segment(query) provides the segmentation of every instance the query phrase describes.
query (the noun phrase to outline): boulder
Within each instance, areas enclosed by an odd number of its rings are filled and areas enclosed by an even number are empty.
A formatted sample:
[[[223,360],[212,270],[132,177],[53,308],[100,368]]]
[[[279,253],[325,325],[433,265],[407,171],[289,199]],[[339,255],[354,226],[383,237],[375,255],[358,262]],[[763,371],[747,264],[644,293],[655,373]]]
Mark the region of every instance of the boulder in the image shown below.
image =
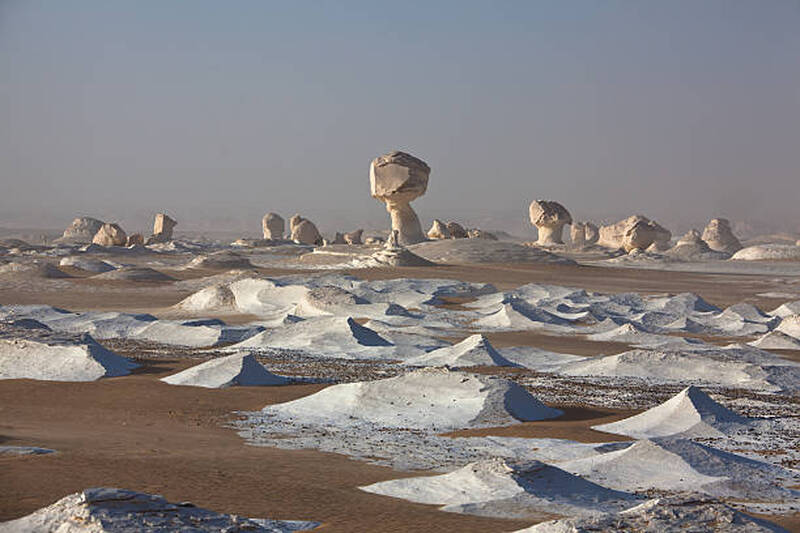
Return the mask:
[[[294,241],[301,244],[310,245],[321,245],[323,241],[322,237],[317,228],[312,222],[306,219],[302,219],[294,225],[292,229],[291,238]]]
[[[136,245],[144,245],[145,243],[144,236],[139,233],[135,233],[128,236],[125,245],[128,247]]]
[[[346,244],[353,245],[362,245],[362,239],[363,229],[359,229],[352,232],[345,233],[343,237]]]
[[[373,197],[385,203],[386,208],[391,217],[392,229],[398,231],[400,244],[413,244],[427,240],[417,216],[409,203],[426,192],[430,171],[430,167],[423,161],[409,154],[399,151],[394,151],[376,158],[370,163],[370,190]]]
[[[111,246],[125,246],[127,242],[127,235],[118,224],[112,223],[105,223],[101,227],[92,239],[92,243],[97,245],[106,247]]]
[[[347,244],[344,238],[344,234],[339,232],[335,232],[335,236],[334,240],[329,244]]]
[[[284,219],[279,215],[275,213],[267,213],[262,220],[263,238],[269,240],[280,240],[284,239],[285,225]]]
[[[438,219],[434,219],[431,228],[427,231],[427,238],[436,240],[441,239],[446,239],[450,238],[450,233],[448,229],[447,230],[447,225]]]
[[[155,217],[153,230],[153,234],[147,239],[146,244],[151,245],[149,244],[165,243],[171,241],[173,238],[173,230],[177,223],[174,219],[163,213],[157,213]]]
[[[562,235],[563,226],[567,224],[572,224],[572,218],[570,214],[563,205],[555,201],[537,200],[530,204],[529,213],[531,223],[536,226],[539,234],[537,244],[542,246],[557,245],[563,244]]]
[[[498,240],[498,238],[493,234],[480,229],[475,228],[468,230],[468,238],[476,238],[492,240]]]
[[[657,223],[641,215],[634,215],[614,224],[603,226],[599,229],[599,237],[598,244],[613,249],[622,249],[627,252],[635,249],[646,250],[655,243],[657,249],[662,250],[668,249],[671,233]]]
[[[702,238],[712,250],[719,251],[732,254],[743,248],[742,244],[733,233],[730,223],[727,219],[721,218],[716,218],[711,220],[704,230]]]
[[[103,221],[90,217],[79,217],[74,219],[70,226],[65,229],[62,237],[57,240],[63,242],[84,243],[90,243],[95,235],[103,225]]]
[[[364,239],[364,243],[368,245],[379,245],[384,243],[385,241],[386,240],[381,237],[377,236],[369,236]]]
[[[591,222],[582,222],[574,222],[570,227],[570,235],[572,243],[574,247],[583,247],[596,244],[599,238],[599,231],[597,226]]]
[[[458,223],[453,221],[449,221],[446,226],[451,238],[458,239],[463,238],[467,238],[468,234],[464,227]]]

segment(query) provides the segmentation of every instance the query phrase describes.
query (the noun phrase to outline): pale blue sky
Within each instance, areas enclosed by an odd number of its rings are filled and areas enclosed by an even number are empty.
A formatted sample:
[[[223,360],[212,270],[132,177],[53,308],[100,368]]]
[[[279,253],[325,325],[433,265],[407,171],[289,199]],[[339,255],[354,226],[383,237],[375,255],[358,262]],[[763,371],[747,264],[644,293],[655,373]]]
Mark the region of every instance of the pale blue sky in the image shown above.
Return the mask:
[[[367,164],[375,156],[397,147],[427,160],[433,170],[427,195],[415,203],[424,224],[434,217],[458,217],[476,222],[524,220],[527,204],[538,197],[560,200],[579,219],[617,216],[637,211],[678,226],[717,215],[754,222],[778,217],[788,229],[800,229],[800,7],[798,0],[426,2],[336,1],[0,0],[0,223],[63,225],[80,212],[142,226],[153,211],[165,209],[190,226],[210,219],[235,228],[257,223],[264,211],[302,212],[328,230],[388,222],[382,206],[368,196]]]

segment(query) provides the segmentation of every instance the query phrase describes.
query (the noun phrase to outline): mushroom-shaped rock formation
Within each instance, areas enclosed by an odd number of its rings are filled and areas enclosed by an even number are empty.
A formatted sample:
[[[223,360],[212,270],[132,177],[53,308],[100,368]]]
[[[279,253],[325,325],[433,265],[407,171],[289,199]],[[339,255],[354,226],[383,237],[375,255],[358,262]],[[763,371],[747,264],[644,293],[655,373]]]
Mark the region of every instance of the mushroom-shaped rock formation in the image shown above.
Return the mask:
[[[574,247],[583,247],[596,244],[599,238],[599,232],[597,226],[591,222],[582,222],[572,222],[570,229],[570,235],[572,243]]]
[[[125,245],[129,247],[136,245],[144,245],[145,243],[144,236],[139,233],[135,233],[128,236]]]
[[[398,230],[400,244],[415,244],[426,240],[419,219],[409,203],[426,192],[430,171],[430,167],[423,161],[409,154],[398,151],[394,151],[376,158],[370,164],[370,185],[371,195],[384,203],[392,221],[392,230]]]
[[[262,224],[263,238],[267,240],[279,240],[283,239],[285,228],[285,223],[283,218],[278,214],[270,212],[265,215],[262,220]]]
[[[177,223],[174,219],[163,213],[159,213],[155,215],[153,230],[153,235],[148,238],[147,244],[167,243],[173,239],[173,230]]]
[[[449,221],[446,226],[451,238],[458,239],[463,238],[467,238],[468,234],[464,227],[458,223],[453,221]]]
[[[563,205],[555,201],[537,200],[530,204],[529,213],[531,223],[537,227],[539,236],[536,244],[545,246],[552,245],[559,245],[563,244],[562,235],[563,226],[567,224],[572,224],[572,218],[570,214]]]
[[[102,246],[124,246],[127,242],[127,235],[118,224],[112,223],[105,223],[98,231],[92,239],[92,243]]]
[[[362,239],[363,229],[359,229],[352,232],[345,233],[343,236],[345,243],[349,245],[362,245]]]
[[[103,221],[90,217],[79,217],[74,219],[70,226],[65,229],[62,236],[57,240],[63,242],[82,243],[90,243],[95,235],[103,225]]]
[[[704,230],[702,238],[712,250],[724,252],[732,254],[743,248],[738,238],[734,235],[729,220],[722,218],[716,218],[711,220]]]
[[[438,219],[434,219],[431,228],[427,231],[427,238],[437,240],[442,239],[446,239],[450,238],[450,233],[445,223]]]
[[[308,245],[322,245],[323,240],[321,235],[314,223],[306,219],[302,219],[292,227],[291,239],[298,243]]]
[[[622,249],[628,252],[635,249],[646,250],[655,244],[654,250],[668,250],[671,233],[657,223],[641,215],[634,215],[614,224],[603,226],[599,229],[599,237],[598,244],[613,249]]]

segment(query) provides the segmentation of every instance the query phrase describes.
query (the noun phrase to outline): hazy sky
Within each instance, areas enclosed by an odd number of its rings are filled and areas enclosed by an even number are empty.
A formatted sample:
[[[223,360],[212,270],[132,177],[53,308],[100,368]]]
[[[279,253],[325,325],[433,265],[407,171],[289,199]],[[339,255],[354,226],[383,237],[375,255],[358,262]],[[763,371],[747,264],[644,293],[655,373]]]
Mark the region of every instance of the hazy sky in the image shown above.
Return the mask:
[[[800,0],[752,0],[420,2],[341,1],[0,0],[0,224],[64,226],[77,214],[91,214],[144,228],[154,211],[167,210],[187,227],[210,222],[258,230],[263,212],[303,213],[328,231],[389,221],[381,204],[368,196],[368,162],[390,149],[406,149],[432,166],[428,194],[414,204],[426,226],[434,216],[492,224],[507,220],[523,223],[530,200],[549,197],[565,204],[576,219],[608,217],[640,212],[678,227],[716,215],[751,221],[779,220],[784,229],[800,229]]]

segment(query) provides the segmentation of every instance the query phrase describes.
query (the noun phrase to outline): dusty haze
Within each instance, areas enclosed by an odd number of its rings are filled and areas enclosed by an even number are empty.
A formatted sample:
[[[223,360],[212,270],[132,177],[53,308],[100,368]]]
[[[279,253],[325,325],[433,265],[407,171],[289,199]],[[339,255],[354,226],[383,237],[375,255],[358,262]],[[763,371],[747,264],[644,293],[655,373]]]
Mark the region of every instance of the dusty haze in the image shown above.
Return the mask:
[[[505,2],[496,7],[482,2],[235,2],[0,1],[0,226],[63,227],[77,214],[93,215],[140,229],[151,223],[151,214],[164,209],[181,221],[180,229],[212,227],[259,232],[260,215],[271,209],[287,216],[299,210],[326,230],[389,224],[383,206],[368,196],[369,159],[391,149],[404,149],[426,160],[433,168],[428,193],[414,204],[426,226],[433,216],[522,231],[528,202],[538,197],[561,200],[577,219],[607,220],[640,211],[679,231],[720,214],[765,231],[800,230],[800,4],[795,1],[551,2]]]

